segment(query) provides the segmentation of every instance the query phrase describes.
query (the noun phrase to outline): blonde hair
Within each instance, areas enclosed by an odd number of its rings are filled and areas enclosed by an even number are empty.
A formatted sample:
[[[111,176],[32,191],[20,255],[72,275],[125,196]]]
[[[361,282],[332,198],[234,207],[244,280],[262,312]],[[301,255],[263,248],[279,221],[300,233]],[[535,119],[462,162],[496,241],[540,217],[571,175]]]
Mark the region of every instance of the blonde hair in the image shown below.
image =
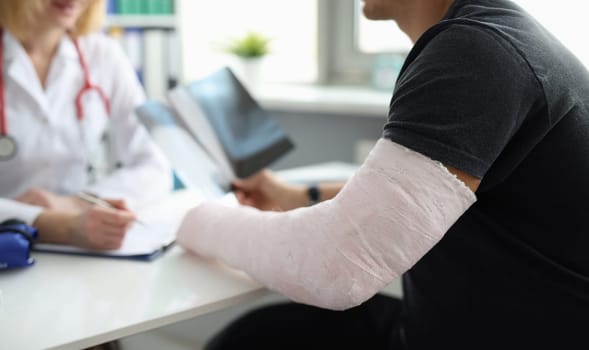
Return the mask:
[[[17,38],[22,39],[26,36],[27,30],[36,20],[38,15],[43,12],[43,0],[0,0],[0,27],[5,28],[11,32]],[[74,37],[82,36],[98,30],[102,27],[105,14],[105,7],[104,0],[89,0],[86,9],[82,12],[70,34]]]

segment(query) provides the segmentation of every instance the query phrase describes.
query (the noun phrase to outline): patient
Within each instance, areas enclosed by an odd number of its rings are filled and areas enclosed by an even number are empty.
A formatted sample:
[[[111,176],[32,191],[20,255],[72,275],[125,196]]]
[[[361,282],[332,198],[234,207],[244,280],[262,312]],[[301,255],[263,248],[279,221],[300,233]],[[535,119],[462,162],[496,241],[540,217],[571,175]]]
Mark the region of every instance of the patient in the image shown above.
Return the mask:
[[[285,348],[390,349],[589,349],[589,268],[586,200],[589,196],[589,74],[586,68],[530,15],[509,0],[364,0],[363,13],[372,20],[394,20],[414,43],[396,83],[383,135],[359,169],[335,196],[310,190],[311,200],[325,199],[318,204],[285,211],[264,211],[249,207],[230,208],[214,203],[201,204],[188,213],[178,233],[178,243],[195,254],[218,259],[244,271],[269,288],[286,296],[295,302],[264,307],[237,319],[209,343],[206,349],[281,349]],[[268,172],[236,184],[242,202],[264,209],[288,209],[306,204],[306,190],[279,183]],[[378,293],[396,278],[403,278],[403,300]]]

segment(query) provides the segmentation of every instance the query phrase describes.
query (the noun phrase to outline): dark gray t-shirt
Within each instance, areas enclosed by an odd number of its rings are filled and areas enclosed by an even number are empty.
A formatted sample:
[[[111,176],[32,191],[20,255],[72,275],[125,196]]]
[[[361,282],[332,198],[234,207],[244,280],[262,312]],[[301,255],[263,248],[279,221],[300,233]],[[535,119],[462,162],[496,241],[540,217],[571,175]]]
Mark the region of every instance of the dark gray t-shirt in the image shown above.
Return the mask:
[[[400,74],[391,103],[389,119],[383,136],[446,164],[482,178],[476,202],[447,233],[443,239],[404,276],[404,331],[410,349],[430,348],[513,348],[505,344],[518,344],[524,348],[589,348],[589,204],[589,99],[589,75],[585,67],[549,33],[513,3],[503,0],[456,0],[445,19],[422,35],[409,55]]]

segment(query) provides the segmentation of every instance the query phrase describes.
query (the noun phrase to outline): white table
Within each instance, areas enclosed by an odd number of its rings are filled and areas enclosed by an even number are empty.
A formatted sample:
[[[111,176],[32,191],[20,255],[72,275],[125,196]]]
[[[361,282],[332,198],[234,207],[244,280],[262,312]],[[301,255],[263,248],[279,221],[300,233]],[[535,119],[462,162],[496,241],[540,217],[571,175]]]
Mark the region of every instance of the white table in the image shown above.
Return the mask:
[[[42,253],[32,253],[37,263],[32,267],[15,271],[0,272],[0,350],[54,349],[80,349],[145,331],[253,300],[271,292],[241,272],[212,261],[208,261],[185,252],[180,247],[176,246],[152,262]],[[279,172],[284,179],[292,182],[341,180],[350,176],[356,167],[340,163],[328,163],[323,165],[306,167]],[[158,215],[180,215],[199,200],[189,193],[176,193],[172,201],[161,203],[158,207]]]
[[[157,260],[150,262],[81,257],[42,253],[34,254],[38,265],[26,270],[14,271],[0,275],[0,348],[9,350],[44,349],[79,349],[191,318],[239,303],[243,303],[268,293],[260,285],[241,273],[212,262],[208,262],[186,253],[180,247],[175,247]]]
[[[32,268],[0,272],[0,349],[13,350],[42,349],[80,349],[191,318],[239,303],[244,303],[270,292],[244,274],[212,261],[208,261],[185,252],[180,247],[176,246],[152,262],[43,253],[33,253],[36,263]],[[162,204],[163,212],[180,212],[190,207],[194,199],[184,193],[176,195],[175,202]]]

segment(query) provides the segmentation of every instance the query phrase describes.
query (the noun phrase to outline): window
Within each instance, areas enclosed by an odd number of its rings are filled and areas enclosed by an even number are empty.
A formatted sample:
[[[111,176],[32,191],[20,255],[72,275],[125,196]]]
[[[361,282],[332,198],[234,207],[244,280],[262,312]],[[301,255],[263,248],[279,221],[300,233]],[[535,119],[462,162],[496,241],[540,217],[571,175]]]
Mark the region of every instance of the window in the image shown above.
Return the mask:
[[[339,29],[341,31],[355,22],[356,26],[355,33],[348,38],[349,43],[340,43],[340,55],[334,57],[334,65],[340,68],[340,72],[334,72],[343,76],[354,71],[356,66],[371,70],[369,63],[374,61],[375,54],[400,53],[409,50],[411,44],[404,34],[390,21],[372,21],[365,19],[361,11],[362,4],[360,0],[355,0],[355,13],[341,13],[342,16],[348,16],[346,21],[341,22]],[[586,14],[584,10],[585,2],[577,0],[562,0],[558,2],[552,2],[533,0],[515,0],[515,2],[524,8],[567,46],[589,68],[589,47],[580,33],[583,33]],[[367,76],[367,71],[363,74],[357,71],[353,74],[357,77]],[[338,58],[345,55],[354,59],[349,60]],[[354,39],[356,43],[352,45],[350,38]]]
[[[354,84],[369,85],[373,78],[372,72],[378,64],[384,60],[388,64],[396,65],[395,61],[403,58],[409,51],[412,45],[410,41],[403,32],[401,32],[393,21],[370,21],[364,17],[361,10],[363,5],[360,0],[320,0],[325,2],[326,9],[320,12],[319,21],[326,21],[331,24],[324,34],[329,52],[322,70],[325,82],[339,84]]]
[[[224,65],[234,66],[235,58],[223,51],[223,48],[231,38],[241,37],[249,31],[257,32],[271,38],[271,54],[266,57],[261,70],[262,80],[273,82],[287,82],[296,83],[315,82],[318,76],[317,31],[317,0],[299,0],[291,2],[271,0],[225,0],[205,1],[183,0],[181,4],[180,17],[183,41],[182,46],[183,53],[184,77],[189,80],[199,78]]]
[[[251,30],[271,37],[271,53],[265,60],[262,71],[262,80],[270,82],[303,83],[358,84],[367,85],[371,80],[373,71],[383,57],[389,61],[404,57],[413,45],[393,21],[372,21],[365,19],[361,11],[362,4],[361,0],[307,0],[287,1],[265,0],[219,0],[206,2],[190,0],[179,0],[180,6],[184,75],[185,79],[195,79],[223,65],[233,65],[234,58],[222,51],[223,45],[231,38],[240,36]],[[579,33],[584,22],[583,1],[575,0],[562,0],[557,3],[532,0],[515,0],[539,20],[579,57],[589,67],[589,45],[585,45]]]
[[[411,49],[412,43],[406,34],[401,31],[394,21],[374,21],[366,19],[362,13],[362,1],[356,1],[355,16],[356,25],[357,29],[356,44],[357,49],[361,52],[369,54],[373,54],[386,52],[397,53],[406,53]]]

